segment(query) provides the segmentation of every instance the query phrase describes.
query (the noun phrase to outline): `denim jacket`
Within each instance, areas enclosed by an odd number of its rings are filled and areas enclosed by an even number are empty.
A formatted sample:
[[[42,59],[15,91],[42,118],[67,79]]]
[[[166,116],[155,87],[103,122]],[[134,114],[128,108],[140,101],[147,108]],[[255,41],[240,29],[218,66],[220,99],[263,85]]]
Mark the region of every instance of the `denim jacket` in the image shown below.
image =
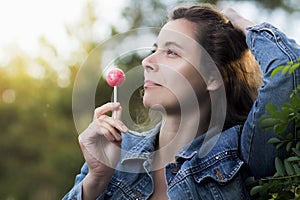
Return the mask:
[[[259,63],[263,74],[263,80],[264,84],[259,89],[259,95],[252,108],[244,125],[235,126],[220,133],[216,143],[213,147],[204,157],[200,156],[205,134],[198,137],[179,151],[176,155],[176,162],[168,164],[165,168],[165,174],[167,186],[167,192],[169,199],[219,199],[250,199],[244,183],[244,178],[245,174],[257,177],[270,175],[274,173],[274,157],[278,154],[272,145],[267,144],[267,140],[273,136],[271,132],[260,130],[258,126],[258,119],[265,111],[265,107],[267,103],[273,103],[279,106],[284,102],[288,101],[291,92],[299,82],[299,74],[298,70],[292,75],[280,75],[270,78],[270,74],[274,68],[281,65],[285,65],[288,61],[296,62],[300,55],[300,49],[294,41],[289,39],[281,32],[270,24],[264,23],[262,24],[248,28],[247,40],[247,44]],[[151,171],[152,155],[155,150],[156,136],[160,127],[159,125],[149,132],[145,132],[143,137],[139,137],[131,134],[123,134],[122,145],[123,151],[120,161],[110,182],[107,188],[97,199],[148,199],[153,192],[153,172]],[[86,163],[82,167],[80,174],[76,176],[75,184],[69,193],[65,195],[64,200],[81,199],[82,191],[82,181],[88,172],[88,167]],[[290,131],[295,132],[292,126]]]

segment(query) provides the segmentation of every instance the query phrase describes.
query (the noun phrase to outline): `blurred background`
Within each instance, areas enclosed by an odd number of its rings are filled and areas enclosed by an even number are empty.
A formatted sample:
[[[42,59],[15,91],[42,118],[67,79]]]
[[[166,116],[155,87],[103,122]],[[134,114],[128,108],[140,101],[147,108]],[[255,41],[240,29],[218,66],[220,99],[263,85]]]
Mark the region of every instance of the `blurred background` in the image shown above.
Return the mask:
[[[77,140],[78,134],[74,124],[72,109],[72,96],[73,84],[80,67],[91,52],[98,44],[117,34],[141,27],[155,27],[163,25],[168,10],[181,1],[171,0],[155,0],[151,1],[129,0],[120,1],[116,0],[105,1],[95,0],[13,0],[0,2],[0,159],[0,200],[46,200],[61,199],[72,187],[75,176],[79,171],[84,161]],[[256,22],[269,21],[300,43],[300,1],[296,0],[224,1],[212,0],[207,2],[216,4],[221,9],[228,7],[233,7],[245,16]],[[98,106],[111,99],[111,89],[99,78],[100,87],[95,97]],[[139,58],[127,59],[125,66],[129,68],[139,62]],[[137,98],[132,98],[131,105],[142,106],[137,93]],[[135,120],[140,121],[133,110],[132,116]],[[188,2],[202,2],[200,1],[184,1]]]

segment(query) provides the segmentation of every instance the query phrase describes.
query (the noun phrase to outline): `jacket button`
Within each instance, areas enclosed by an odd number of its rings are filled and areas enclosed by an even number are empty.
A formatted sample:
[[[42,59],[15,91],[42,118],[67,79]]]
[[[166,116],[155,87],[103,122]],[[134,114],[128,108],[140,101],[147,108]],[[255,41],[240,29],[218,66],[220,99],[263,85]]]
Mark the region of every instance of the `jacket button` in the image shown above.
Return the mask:
[[[112,192],[110,191],[106,193],[106,195],[111,196],[112,196]]]
[[[139,197],[137,198],[135,199],[137,200],[143,200],[144,199],[142,195],[142,194],[135,190],[131,191],[137,196]]]
[[[222,180],[224,179],[224,177],[218,168],[214,168],[215,172],[216,172],[218,177]]]
[[[172,168],[171,172],[174,174],[178,173],[179,169],[179,167],[175,167],[173,168]]]

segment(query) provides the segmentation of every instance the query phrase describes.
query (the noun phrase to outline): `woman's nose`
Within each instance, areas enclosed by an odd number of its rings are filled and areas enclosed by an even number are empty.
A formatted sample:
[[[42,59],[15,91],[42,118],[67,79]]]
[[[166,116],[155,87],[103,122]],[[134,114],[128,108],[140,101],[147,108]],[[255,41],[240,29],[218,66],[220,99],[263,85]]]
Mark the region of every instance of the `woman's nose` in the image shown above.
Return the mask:
[[[142,60],[142,65],[147,72],[152,71],[156,71],[158,68],[156,55],[157,54],[153,53],[152,54],[148,56]]]

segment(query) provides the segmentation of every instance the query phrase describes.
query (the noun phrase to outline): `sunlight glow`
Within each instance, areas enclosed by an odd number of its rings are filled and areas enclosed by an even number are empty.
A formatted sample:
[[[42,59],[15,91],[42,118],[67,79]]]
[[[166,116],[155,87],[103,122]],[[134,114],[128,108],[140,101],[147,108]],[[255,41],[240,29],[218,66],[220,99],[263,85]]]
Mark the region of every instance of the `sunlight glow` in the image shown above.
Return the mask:
[[[7,89],[3,91],[2,94],[2,99],[4,103],[13,103],[15,101],[16,97],[15,90],[11,89]]]
[[[37,79],[43,79],[45,76],[45,68],[40,65],[36,63],[30,63],[26,71],[27,71],[28,74]]]
[[[128,25],[121,15],[121,10],[128,1],[128,0],[121,1],[117,0],[104,1],[92,0],[11,0],[7,1],[0,1],[0,28],[1,32],[0,43],[0,65],[6,64],[9,60],[9,58],[13,52],[10,52],[8,46],[18,47],[29,55],[35,55],[39,54],[39,39],[43,36],[52,44],[57,48],[59,54],[63,56],[65,52],[69,53],[71,49],[78,48],[77,44],[67,34],[65,27],[67,25],[71,25],[82,18],[84,7],[90,1],[94,2],[96,7],[95,11],[98,18],[95,25],[94,40],[99,41],[107,40],[109,35],[108,24],[114,24],[121,31],[126,29]],[[240,2],[232,1],[220,1],[219,7],[232,7],[240,11],[244,15],[258,22],[269,21],[279,27],[290,36],[294,38],[299,42],[300,29],[296,28],[300,26],[299,20],[290,20],[291,16],[279,10],[275,12],[269,13],[262,12],[261,9],[257,9],[251,1]],[[293,18],[298,19],[300,14],[294,14]],[[4,51],[3,49],[8,49]]]

